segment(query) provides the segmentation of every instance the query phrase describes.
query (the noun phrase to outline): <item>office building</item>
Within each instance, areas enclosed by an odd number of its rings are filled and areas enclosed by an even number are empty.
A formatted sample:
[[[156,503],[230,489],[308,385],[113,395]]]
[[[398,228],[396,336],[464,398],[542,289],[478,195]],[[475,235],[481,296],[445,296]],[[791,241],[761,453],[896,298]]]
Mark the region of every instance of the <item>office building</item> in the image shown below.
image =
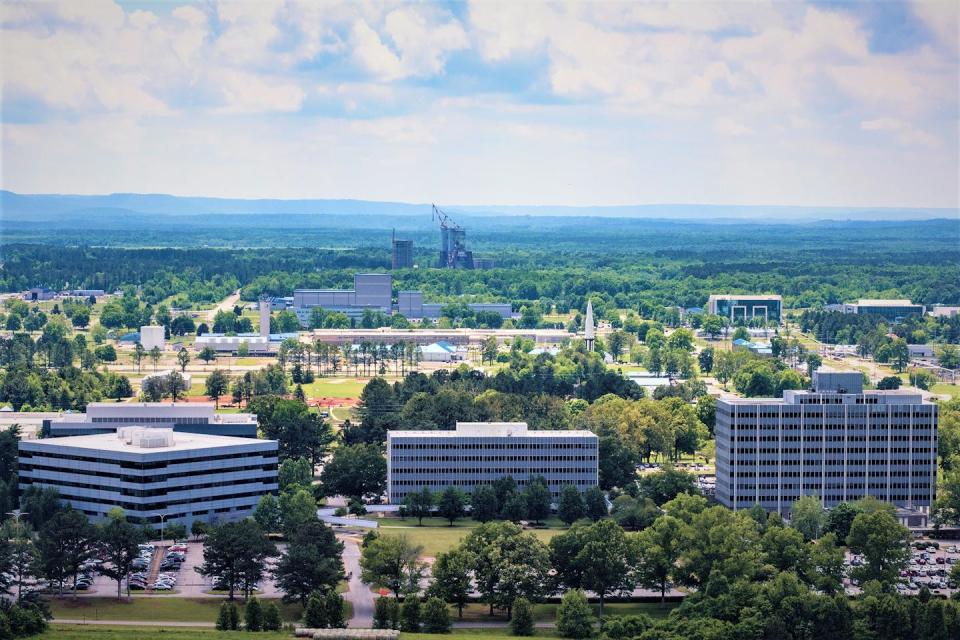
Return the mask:
[[[43,431],[49,437],[76,436],[113,433],[123,426],[155,427],[171,429],[177,432],[251,438],[257,438],[257,415],[248,413],[216,414],[214,403],[173,403],[169,402],[139,403],[94,402],[88,404],[85,413],[65,414],[53,419],[44,420]]]
[[[598,484],[598,437],[590,431],[529,431],[526,423],[457,423],[456,430],[438,431],[387,431],[388,496],[391,503],[400,503],[408,493],[420,491],[425,487],[436,493],[454,485],[469,494],[480,485],[491,484],[499,478],[510,475],[522,489],[534,476],[544,476],[555,500],[565,484],[575,485],[581,492]]]
[[[161,517],[166,525],[178,521],[189,528],[193,521],[218,522],[249,517],[262,495],[278,492],[276,441],[181,433],[166,429],[123,427],[115,433],[21,441],[18,445],[19,482],[21,492],[31,487],[57,488],[63,501],[96,521],[105,519],[112,508],[121,507],[131,522],[160,526]]]
[[[719,315],[727,318],[732,322],[762,319],[770,323],[780,324],[782,317],[782,297],[778,295],[752,295],[748,294],[736,295],[720,295],[714,294],[709,297],[707,304],[707,310],[709,314]]]
[[[924,401],[920,394],[908,391],[863,391],[861,372],[815,372],[813,391],[785,391],[783,399],[718,399],[716,411],[716,497],[722,504],[735,509],[746,509],[759,502],[766,509],[785,513],[800,496],[817,495],[827,507],[869,496],[909,509],[925,509],[931,505],[935,493],[938,405]]]
[[[165,350],[165,330],[163,326],[140,326],[140,340],[141,344],[146,351],[150,351],[155,348],[161,351]]]
[[[398,269],[412,268],[414,266],[413,259],[413,241],[409,240],[399,240],[394,238],[392,241],[392,253],[391,268],[395,270]]]
[[[924,305],[917,305],[906,299],[861,299],[854,303],[843,304],[838,310],[844,313],[865,314],[878,315],[891,322],[897,322],[911,315],[923,315],[925,311]]]

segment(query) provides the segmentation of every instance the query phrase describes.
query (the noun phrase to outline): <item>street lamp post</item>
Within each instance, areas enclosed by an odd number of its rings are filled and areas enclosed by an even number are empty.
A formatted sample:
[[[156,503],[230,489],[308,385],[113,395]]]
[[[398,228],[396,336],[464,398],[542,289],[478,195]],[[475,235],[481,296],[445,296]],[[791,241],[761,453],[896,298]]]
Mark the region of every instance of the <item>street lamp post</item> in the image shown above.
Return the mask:
[[[160,546],[162,547],[164,543],[164,525],[165,519],[170,514],[160,514],[161,530],[161,544]]]
[[[21,602],[22,598],[22,594],[23,574],[21,569],[22,565],[21,564],[20,551],[17,551],[17,603]],[[14,510],[5,514],[11,516],[14,518],[16,524],[18,540],[22,537],[21,518],[22,517],[30,514],[19,509]]]

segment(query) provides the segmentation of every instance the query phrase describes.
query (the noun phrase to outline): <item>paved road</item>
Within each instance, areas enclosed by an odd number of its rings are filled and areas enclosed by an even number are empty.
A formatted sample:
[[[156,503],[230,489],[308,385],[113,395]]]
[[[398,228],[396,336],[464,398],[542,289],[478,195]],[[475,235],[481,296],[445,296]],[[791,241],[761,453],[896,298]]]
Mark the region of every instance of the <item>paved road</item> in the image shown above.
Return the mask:
[[[208,622],[190,622],[168,621],[144,620],[106,620],[100,619],[96,620],[83,618],[79,619],[56,618],[51,621],[55,624],[100,625],[117,626],[158,627],[193,627],[214,628],[216,623]]]
[[[373,624],[374,596],[368,585],[361,581],[360,550],[357,540],[353,538],[339,537],[344,544],[343,558],[346,572],[348,576],[348,590],[343,595],[345,599],[351,603],[353,613],[351,618],[348,622],[348,626],[352,628],[371,628]]]
[[[232,311],[239,300],[240,296],[240,291],[235,291],[214,307],[206,312],[206,317],[207,321],[212,323],[218,311]]]

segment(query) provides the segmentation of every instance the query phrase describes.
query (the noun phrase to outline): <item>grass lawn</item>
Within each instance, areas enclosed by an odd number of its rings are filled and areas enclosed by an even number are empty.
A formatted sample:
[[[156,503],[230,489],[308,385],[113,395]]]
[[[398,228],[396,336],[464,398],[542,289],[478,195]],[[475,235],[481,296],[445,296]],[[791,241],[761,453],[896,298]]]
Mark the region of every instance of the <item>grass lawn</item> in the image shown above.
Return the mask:
[[[447,522],[438,518],[424,518],[424,526],[420,527],[416,526],[416,519],[410,518],[405,520],[385,518],[379,521],[381,534],[397,536],[404,535],[414,544],[423,547],[423,555],[433,557],[440,553],[448,551],[458,545],[463,538],[469,535],[471,529],[477,526],[478,522],[468,519],[458,520],[453,527],[446,526]],[[553,537],[565,529],[558,520],[552,518],[553,528],[547,529],[533,529],[529,530],[538,538],[546,544]]]
[[[480,628],[460,629],[454,628],[450,634],[439,636],[435,634],[409,633],[401,633],[401,640],[437,640],[438,637],[443,638],[455,637],[467,640],[516,640],[517,636],[511,635],[508,628]],[[539,628],[535,630],[535,638],[560,639],[555,630]]]
[[[208,638],[212,640],[250,640],[250,633],[243,631],[218,631],[212,628],[172,628],[119,626],[115,627],[100,625],[62,625],[52,624],[46,633],[38,637],[62,640],[192,640],[196,638]],[[275,632],[265,633],[261,632],[252,637],[267,639],[292,638],[290,632]]]
[[[302,386],[307,397],[352,398],[359,398],[361,392],[366,384],[366,380],[360,380],[352,378],[316,378],[314,382]]]
[[[95,597],[72,599],[67,598],[50,600],[51,609],[55,618],[74,619],[85,618],[103,620],[131,620],[197,622],[211,623],[215,622],[222,600],[218,598],[172,598],[166,597],[134,596],[130,601]],[[284,604],[276,599],[284,620],[291,621],[299,619],[302,609],[299,604]],[[236,605],[243,606],[243,599],[236,599]]]
[[[948,395],[952,398],[960,397],[960,385],[956,384],[937,383],[931,389],[931,391],[936,394],[941,394]]]

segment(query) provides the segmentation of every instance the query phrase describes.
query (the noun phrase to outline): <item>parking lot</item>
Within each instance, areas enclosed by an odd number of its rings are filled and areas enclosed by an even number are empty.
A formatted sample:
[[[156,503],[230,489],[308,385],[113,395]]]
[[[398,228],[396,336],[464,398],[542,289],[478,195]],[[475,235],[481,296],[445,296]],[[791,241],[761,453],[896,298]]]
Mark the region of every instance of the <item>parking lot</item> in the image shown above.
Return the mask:
[[[916,595],[924,585],[934,594],[948,596],[959,589],[960,585],[950,579],[950,573],[955,564],[960,563],[960,542],[946,541],[935,541],[923,539],[911,542],[911,557],[909,567],[900,573],[900,582],[896,588],[903,595]],[[862,564],[862,558],[848,554],[845,563],[848,574],[853,568]],[[849,577],[843,580],[848,593],[854,594],[860,592],[859,585]]]

